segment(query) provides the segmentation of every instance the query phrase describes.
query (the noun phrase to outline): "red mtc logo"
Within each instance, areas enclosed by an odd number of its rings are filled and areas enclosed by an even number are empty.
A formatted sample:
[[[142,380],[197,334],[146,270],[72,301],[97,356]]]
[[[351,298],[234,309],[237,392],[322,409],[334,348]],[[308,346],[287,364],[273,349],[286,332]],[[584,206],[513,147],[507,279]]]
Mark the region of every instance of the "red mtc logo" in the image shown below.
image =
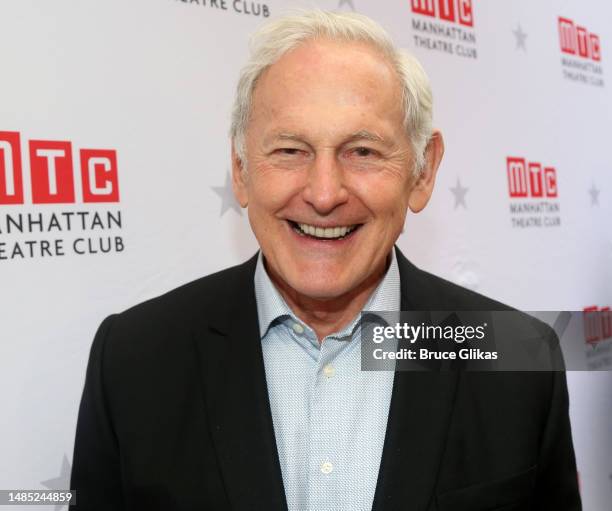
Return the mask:
[[[573,21],[559,16],[558,21],[561,51],[568,54],[574,55],[593,60],[597,62],[601,61],[601,53],[600,40],[599,36],[593,33],[589,33],[586,28],[575,25]]]
[[[608,339],[612,339],[612,314],[610,306],[600,308],[596,306],[591,306],[583,308],[583,313],[585,340],[586,344],[594,344]]]
[[[473,17],[472,0],[412,0],[411,3],[413,13],[434,17],[438,17],[443,20],[451,22],[457,22],[465,26],[473,27],[474,22]]]
[[[524,158],[507,157],[507,172],[510,198],[541,198],[545,197],[550,198],[554,198],[558,197],[556,170],[551,167],[547,167],[543,169],[540,163],[527,162]]]
[[[71,141],[29,140],[30,173],[32,197],[32,204],[64,203],[76,203]],[[119,195],[116,150],[82,149],[79,151],[82,189],[82,199],[84,203],[119,202]],[[24,194],[20,134],[15,132],[0,131],[0,205],[17,204],[24,204]]]

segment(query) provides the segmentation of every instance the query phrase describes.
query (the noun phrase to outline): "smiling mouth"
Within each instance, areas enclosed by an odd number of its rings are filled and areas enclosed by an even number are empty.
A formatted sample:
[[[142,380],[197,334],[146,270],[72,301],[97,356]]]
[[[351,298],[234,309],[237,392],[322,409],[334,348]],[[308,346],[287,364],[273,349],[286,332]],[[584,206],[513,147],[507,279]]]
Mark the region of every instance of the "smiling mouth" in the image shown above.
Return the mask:
[[[329,241],[341,240],[348,237],[364,224],[357,224],[346,226],[342,226],[322,227],[303,223],[299,223],[289,220],[288,221],[295,232],[302,236],[320,240]]]

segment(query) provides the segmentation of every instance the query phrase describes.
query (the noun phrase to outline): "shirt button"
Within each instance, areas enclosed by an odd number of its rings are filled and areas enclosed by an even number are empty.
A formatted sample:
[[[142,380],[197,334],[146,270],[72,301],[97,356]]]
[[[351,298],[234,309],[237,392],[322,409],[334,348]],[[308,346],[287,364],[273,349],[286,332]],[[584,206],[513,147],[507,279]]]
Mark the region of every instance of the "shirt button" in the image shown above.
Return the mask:
[[[297,334],[301,334],[305,331],[304,330],[303,326],[298,323],[294,323],[292,327],[295,333]]]
[[[333,365],[329,364],[326,364],[323,369],[323,373],[327,378],[331,378],[335,376],[336,371]]]
[[[333,470],[333,466],[331,462],[323,462],[321,466],[321,472],[326,475],[331,473]]]

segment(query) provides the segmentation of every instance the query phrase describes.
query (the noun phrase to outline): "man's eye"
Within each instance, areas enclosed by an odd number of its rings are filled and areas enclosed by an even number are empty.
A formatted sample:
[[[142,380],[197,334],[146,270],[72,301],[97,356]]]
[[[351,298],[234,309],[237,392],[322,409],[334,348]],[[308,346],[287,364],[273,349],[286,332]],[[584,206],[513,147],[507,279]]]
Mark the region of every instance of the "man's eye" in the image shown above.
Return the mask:
[[[278,152],[285,155],[297,155],[300,151],[299,149],[293,148],[282,148],[277,150],[277,152]]]
[[[359,147],[354,150],[355,154],[360,157],[366,157],[371,156],[375,153],[371,149],[364,147]]]

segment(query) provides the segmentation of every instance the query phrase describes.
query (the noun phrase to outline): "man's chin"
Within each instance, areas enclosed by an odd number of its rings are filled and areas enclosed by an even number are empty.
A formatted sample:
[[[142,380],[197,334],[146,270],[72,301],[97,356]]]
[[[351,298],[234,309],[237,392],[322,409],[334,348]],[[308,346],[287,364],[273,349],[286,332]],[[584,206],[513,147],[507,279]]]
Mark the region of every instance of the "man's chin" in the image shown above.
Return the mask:
[[[324,279],[321,281],[311,280],[304,282],[306,281],[301,280],[290,286],[296,294],[304,298],[315,300],[320,300],[325,301],[337,299],[349,295],[352,289],[350,285],[343,285],[339,282],[332,279]]]

